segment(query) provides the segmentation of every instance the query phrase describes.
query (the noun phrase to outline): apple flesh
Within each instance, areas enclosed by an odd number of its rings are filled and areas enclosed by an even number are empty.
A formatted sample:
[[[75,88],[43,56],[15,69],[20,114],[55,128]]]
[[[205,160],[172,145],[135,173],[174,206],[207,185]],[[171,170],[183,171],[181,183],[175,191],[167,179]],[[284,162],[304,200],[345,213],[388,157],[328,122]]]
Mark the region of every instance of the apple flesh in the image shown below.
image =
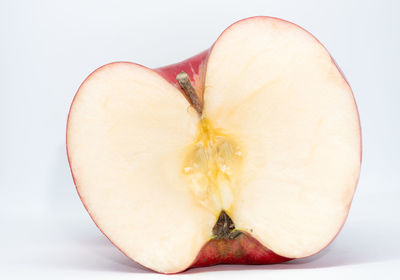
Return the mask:
[[[211,49],[180,63],[154,70],[129,62],[112,63],[95,70],[81,85],[71,105],[67,128],[67,152],[73,178],[82,202],[98,227],[128,257],[157,272],[176,273],[190,267],[229,263],[268,264],[306,257],[319,252],[331,242],[340,230],[347,216],[358,179],[361,159],[361,136],[357,109],[351,89],[326,49],[310,34],[296,25],[280,19],[268,17],[254,17],[237,22],[225,30]],[[179,77],[180,73],[187,74],[187,89]]]

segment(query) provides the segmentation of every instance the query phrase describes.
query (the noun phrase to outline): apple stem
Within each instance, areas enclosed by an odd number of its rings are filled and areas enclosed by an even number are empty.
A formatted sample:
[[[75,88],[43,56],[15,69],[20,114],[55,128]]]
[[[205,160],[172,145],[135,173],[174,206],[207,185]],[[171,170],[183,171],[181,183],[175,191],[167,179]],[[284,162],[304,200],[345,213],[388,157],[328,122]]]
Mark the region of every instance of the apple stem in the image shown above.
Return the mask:
[[[182,71],[176,76],[176,79],[181,87],[184,91],[191,104],[194,108],[199,114],[201,117],[202,113],[202,105],[200,100],[193,85],[191,84],[189,76],[186,72]]]

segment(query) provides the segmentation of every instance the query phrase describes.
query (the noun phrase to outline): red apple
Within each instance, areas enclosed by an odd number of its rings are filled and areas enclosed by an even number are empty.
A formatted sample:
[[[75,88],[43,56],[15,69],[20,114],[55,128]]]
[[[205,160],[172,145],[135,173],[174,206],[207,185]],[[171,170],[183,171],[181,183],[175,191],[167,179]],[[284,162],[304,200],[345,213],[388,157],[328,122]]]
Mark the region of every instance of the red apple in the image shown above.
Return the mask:
[[[268,264],[314,255],[328,245],[340,230],[347,216],[358,179],[361,159],[361,136],[357,108],[350,87],[326,49],[309,33],[296,25],[280,19],[268,17],[254,17],[237,22],[226,29],[210,49],[183,62],[154,70],[129,62],[112,63],[95,70],[81,85],[71,106],[67,129],[67,151],[72,174],[80,197],[91,217],[104,234],[130,258],[158,272],[175,273],[190,267],[229,263]]]

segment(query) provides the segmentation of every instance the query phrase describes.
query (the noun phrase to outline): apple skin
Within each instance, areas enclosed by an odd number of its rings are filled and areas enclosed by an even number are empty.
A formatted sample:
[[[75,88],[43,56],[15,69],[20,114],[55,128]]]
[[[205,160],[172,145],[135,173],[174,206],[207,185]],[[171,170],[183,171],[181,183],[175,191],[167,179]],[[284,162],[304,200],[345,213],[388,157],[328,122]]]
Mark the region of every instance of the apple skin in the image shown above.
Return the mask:
[[[176,79],[176,76],[182,71],[187,73],[193,86],[198,94],[201,101],[203,97],[204,87],[204,82],[206,66],[211,48],[210,48],[190,58],[178,63],[170,65],[155,69],[154,70],[159,74],[166,80],[180,90],[186,98],[187,98]]]
[[[230,239],[211,239],[200,251],[196,259],[190,267],[201,267],[210,266],[218,264],[271,264],[280,263],[291,260],[291,259],[280,256],[265,247],[249,234],[242,232],[239,236],[232,240]]]
[[[250,233],[242,232],[238,237],[232,240],[228,239],[211,239],[204,245],[191,265],[182,271],[174,273],[163,273],[166,274],[176,274],[191,268],[211,266],[219,264],[251,264],[255,265],[280,263],[293,260],[274,253],[252,237]],[[319,40],[309,32],[301,27],[291,22],[279,18],[264,16],[256,16],[243,19],[234,23],[224,30],[213,45],[208,49],[190,58],[178,63],[154,69],[151,69],[160,75],[167,81],[181,91],[185,98],[187,98],[176,79],[176,76],[182,71],[186,72],[189,76],[190,80],[201,100],[203,99],[205,72],[206,72],[208,57],[213,47],[218,40],[224,33],[224,32],[237,23],[257,18],[266,19],[273,19],[292,24],[302,29],[313,37],[317,43],[323,46]],[[102,230],[97,224],[88,210],[82,197],[79,193],[77,182],[73,173],[70,162],[67,144],[67,156],[73,180],[80,198],[85,208],[96,225],[103,234],[109,239],[111,243],[127,256],[125,252],[115,244],[111,240]],[[78,89],[77,93],[74,97],[69,112],[68,119],[75,99],[82,85],[98,70],[111,64],[120,62],[113,62],[100,67],[91,73],[85,80]],[[332,61],[342,76],[346,83],[350,86],[343,72],[331,55]],[[347,216],[342,225],[337,233],[327,245],[318,252],[328,247],[340,232],[347,218]],[[361,125],[357,106],[355,101],[354,94],[352,94],[353,99],[356,106],[360,132],[361,135]],[[360,163],[362,158],[362,141],[360,144]],[[135,64],[141,67],[148,68],[132,62],[122,62],[124,63]],[[65,141],[68,143],[68,136]],[[67,122],[67,132],[68,130],[68,121]],[[351,204],[347,206],[350,208]]]

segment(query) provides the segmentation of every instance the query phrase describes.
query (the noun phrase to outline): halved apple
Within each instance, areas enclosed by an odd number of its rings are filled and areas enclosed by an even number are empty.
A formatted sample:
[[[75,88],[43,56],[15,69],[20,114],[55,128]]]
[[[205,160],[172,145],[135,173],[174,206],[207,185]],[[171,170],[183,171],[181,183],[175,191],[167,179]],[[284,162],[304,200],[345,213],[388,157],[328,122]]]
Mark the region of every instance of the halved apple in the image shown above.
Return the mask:
[[[341,228],[347,216],[359,174],[361,154],[361,139],[358,113],[351,89],[327,51],[312,35],[292,23],[271,17],[254,17],[237,22],[225,30],[211,49],[181,63],[153,70],[128,62],[111,63],[96,70],[84,81],[75,97],[69,114],[67,132],[67,150],[73,178],[82,201],[94,221],[104,234],[129,257],[147,267],[160,272],[173,273],[195,266],[222,263],[273,263],[309,256],[318,252],[329,244]]]

